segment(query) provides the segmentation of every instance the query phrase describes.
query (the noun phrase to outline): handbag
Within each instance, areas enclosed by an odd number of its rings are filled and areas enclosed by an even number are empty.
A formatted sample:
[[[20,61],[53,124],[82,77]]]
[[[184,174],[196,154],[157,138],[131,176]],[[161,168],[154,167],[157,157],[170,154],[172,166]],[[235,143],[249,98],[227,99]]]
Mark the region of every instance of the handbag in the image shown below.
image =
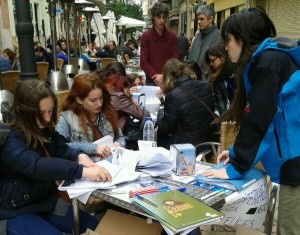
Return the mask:
[[[123,133],[125,137],[126,141],[136,141],[140,140],[142,131],[142,121],[134,121],[137,120],[130,116],[125,126]]]

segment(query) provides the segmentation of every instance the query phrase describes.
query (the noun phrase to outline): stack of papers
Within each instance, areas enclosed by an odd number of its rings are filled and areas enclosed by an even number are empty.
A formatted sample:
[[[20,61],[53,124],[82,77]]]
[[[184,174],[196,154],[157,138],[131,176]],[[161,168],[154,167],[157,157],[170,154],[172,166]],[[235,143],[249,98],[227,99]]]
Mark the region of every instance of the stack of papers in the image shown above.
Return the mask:
[[[64,180],[58,188],[61,191],[67,191],[70,198],[75,198],[75,197],[84,203],[86,203],[90,195],[94,190],[99,189],[109,189],[114,186],[121,183],[133,181],[139,178],[140,173],[133,171],[115,164],[109,162],[105,160],[101,161],[96,163],[96,164],[105,168],[106,168],[112,177],[112,182],[99,182],[86,179],[80,179],[70,184],[66,185],[66,183]]]

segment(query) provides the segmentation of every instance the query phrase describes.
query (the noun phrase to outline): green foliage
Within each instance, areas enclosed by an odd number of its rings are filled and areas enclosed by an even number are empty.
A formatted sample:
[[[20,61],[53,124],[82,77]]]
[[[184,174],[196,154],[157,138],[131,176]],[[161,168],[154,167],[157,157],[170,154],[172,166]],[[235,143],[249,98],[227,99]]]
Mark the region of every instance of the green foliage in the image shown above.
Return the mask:
[[[117,0],[113,0],[110,4],[110,10],[114,12],[116,19],[119,19],[121,15],[136,19],[140,20],[144,20],[141,5],[133,4],[128,4],[124,3],[124,1]],[[107,11],[106,12],[106,7],[107,6],[103,5],[99,7],[101,7],[102,15],[105,15]]]

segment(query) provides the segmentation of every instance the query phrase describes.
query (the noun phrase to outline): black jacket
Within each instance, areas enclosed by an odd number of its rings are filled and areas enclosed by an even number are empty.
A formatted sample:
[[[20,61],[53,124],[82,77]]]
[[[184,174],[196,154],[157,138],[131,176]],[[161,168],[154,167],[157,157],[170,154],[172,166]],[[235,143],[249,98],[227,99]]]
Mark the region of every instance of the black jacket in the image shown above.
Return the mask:
[[[57,187],[54,180],[69,179],[77,179],[81,178],[83,166],[76,163],[79,154],[79,150],[73,150],[66,145],[63,137],[53,130],[52,132],[45,130],[43,135],[50,141],[44,145],[51,157],[46,157],[45,150],[39,146],[35,149],[26,146],[23,136],[16,130],[12,130],[0,150],[0,219],[7,219],[21,214],[28,213],[50,212],[53,210],[57,200]]]
[[[215,141],[214,135],[214,131],[211,126],[213,118],[212,114],[196,99],[179,88],[179,86],[184,86],[189,91],[199,98],[212,110],[214,101],[213,99],[211,85],[206,81],[192,80],[187,77],[181,77],[176,83],[174,88],[165,95],[164,115],[162,119],[158,121],[158,135],[171,135],[171,144],[182,143],[191,143],[195,145],[209,141]]]

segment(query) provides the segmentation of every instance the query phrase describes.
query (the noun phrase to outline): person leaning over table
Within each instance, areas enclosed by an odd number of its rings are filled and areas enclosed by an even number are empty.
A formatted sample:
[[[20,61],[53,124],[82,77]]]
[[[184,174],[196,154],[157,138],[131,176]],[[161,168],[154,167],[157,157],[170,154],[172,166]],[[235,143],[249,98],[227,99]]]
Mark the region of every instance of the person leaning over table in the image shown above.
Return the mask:
[[[103,83],[94,72],[89,74],[81,74],[76,76],[68,95],[61,107],[61,111],[56,129],[59,133],[65,137],[69,146],[75,149],[78,149],[90,155],[100,156],[101,158],[105,158],[111,155],[111,147],[125,146],[125,140],[121,131],[118,127],[118,120],[117,113],[111,103],[111,98]],[[92,142],[108,135],[113,137],[115,141],[112,146],[95,144]]]
[[[211,125],[214,118],[212,114],[213,106],[213,99],[211,85],[205,80],[197,80],[196,74],[185,64],[177,59],[171,59],[166,62],[164,69],[163,78],[161,85],[161,89],[165,95],[164,109],[160,109],[158,112],[157,122],[158,128],[158,146],[163,141],[161,145],[166,148],[170,148],[170,144],[189,143],[196,145],[205,142],[212,141],[216,141],[215,132]],[[197,148],[197,154],[203,149]],[[169,140],[166,136],[170,136]]]
[[[19,234],[26,235],[39,235],[43,234],[60,235],[64,233],[72,233],[73,215],[72,208],[70,203],[59,198],[57,189],[56,180],[72,180],[84,178],[99,181],[111,181],[111,176],[105,168],[98,166],[86,155],[77,150],[72,149],[65,143],[65,139],[55,131],[54,126],[57,120],[56,112],[57,108],[57,98],[51,90],[50,85],[38,80],[29,80],[18,83],[16,90],[12,109],[15,116],[14,120],[4,128],[10,132],[0,150],[0,220],[7,220],[6,229],[6,234],[11,235]],[[90,215],[80,210],[80,233],[84,232],[88,228],[95,230],[98,223],[97,219]]]
[[[239,179],[260,160],[272,181],[280,183],[277,225],[277,235],[294,235],[299,234],[300,228],[300,170],[299,143],[296,136],[300,134],[289,128],[299,128],[299,121],[285,121],[300,118],[298,106],[285,109],[287,105],[281,107],[280,102],[285,103],[287,98],[297,102],[300,94],[296,92],[283,94],[288,84],[294,85],[291,75],[297,73],[299,69],[290,56],[283,52],[276,50],[265,50],[255,58],[248,74],[248,81],[252,88],[247,98],[244,80],[247,75],[247,69],[252,60],[253,54],[259,52],[268,37],[274,37],[271,42],[275,42],[279,39],[281,45],[296,44],[294,41],[276,37],[276,29],[272,21],[262,9],[256,8],[249,8],[228,17],[223,24],[221,31],[222,37],[226,43],[226,49],[232,62],[237,62],[235,76],[238,86],[232,105],[226,113],[221,116],[222,120],[235,120],[238,133],[234,144],[218,156],[218,162],[223,160],[227,168],[216,170],[206,170],[202,175],[210,178],[233,179]],[[288,141],[289,137],[293,140]]]
[[[138,130],[146,116],[150,116],[149,111],[145,109],[138,106],[133,100],[130,96],[129,89],[129,84],[126,78],[126,73],[125,68],[123,64],[119,62],[112,62],[103,70],[98,72],[98,76],[104,83],[107,89],[111,96],[111,102],[114,107],[117,111],[119,123],[118,124],[127,139],[127,148],[131,143],[131,139],[127,138],[130,134]],[[132,148],[136,148],[135,141],[137,144],[136,140],[133,140],[134,143]],[[136,128],[133,128],[133,124]],[[135,121],[134,119],[139,120]]]

